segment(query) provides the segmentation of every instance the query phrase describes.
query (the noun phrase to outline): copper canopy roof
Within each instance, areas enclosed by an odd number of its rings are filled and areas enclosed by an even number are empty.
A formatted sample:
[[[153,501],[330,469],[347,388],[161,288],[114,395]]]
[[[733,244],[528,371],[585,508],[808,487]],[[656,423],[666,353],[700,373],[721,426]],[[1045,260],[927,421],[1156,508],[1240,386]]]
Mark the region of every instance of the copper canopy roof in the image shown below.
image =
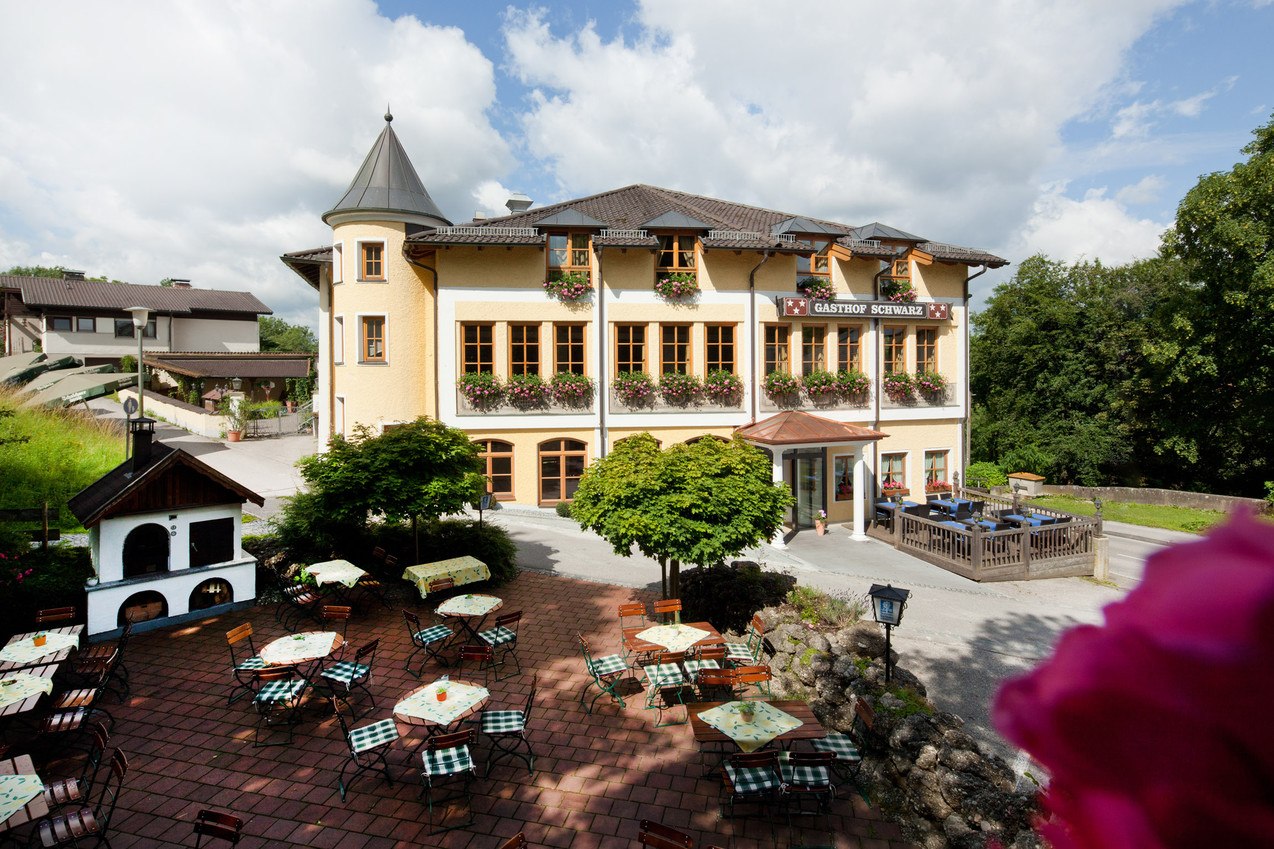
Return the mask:
[[[797,410],[780,412],[764,420],[739,427],[735,433],[750,441],[772,445],[785,445],[819,443],[836,443],[872,441],[884,438],[887,434],[872,429],[833,420]]]

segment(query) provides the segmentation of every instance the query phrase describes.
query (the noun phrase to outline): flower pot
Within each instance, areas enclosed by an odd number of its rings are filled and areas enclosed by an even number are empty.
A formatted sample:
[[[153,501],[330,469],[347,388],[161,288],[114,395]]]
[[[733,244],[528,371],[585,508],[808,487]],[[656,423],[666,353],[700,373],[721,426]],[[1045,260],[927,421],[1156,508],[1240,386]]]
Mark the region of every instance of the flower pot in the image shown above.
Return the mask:
[[[755,719],[755,711],[741,711],[739,713],[741,720],[746,723],[752,723]]]
[[[234,430],[227,431],[227,441],[236,443],[242,440],[242,431]]]
[[[826,531],[826,523],[823,521],[819,521],[815,520],[815,527],[817,535],[825,535]]]
[[[33,636],[33,644],[36,646],[44,646],[47,641],[47,635],[43,634]]]
[[[447,699],[447,690],[438,690],[436,693],[437,701],[442,702]]]

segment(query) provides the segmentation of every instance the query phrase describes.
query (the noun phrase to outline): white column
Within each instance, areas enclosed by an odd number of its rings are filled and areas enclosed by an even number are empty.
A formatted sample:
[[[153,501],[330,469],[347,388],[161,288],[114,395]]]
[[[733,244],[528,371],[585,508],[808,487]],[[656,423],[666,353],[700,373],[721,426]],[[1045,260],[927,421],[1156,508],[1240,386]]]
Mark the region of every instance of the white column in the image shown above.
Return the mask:
[[[783,483],[783,462],[782,457],[783,451],[782,447],[776,446],[771,450],[772,460],[772,478],[775,483]],[[778,549],[786,549],[785,536],[785,528],[781,523],[770,542],[771,546]]]
[[[856,447],[853,472],[853,480],[854,504],[852,541],[865,541],[869,538],[865,533],[865,499],[865,447],[861,444]]]

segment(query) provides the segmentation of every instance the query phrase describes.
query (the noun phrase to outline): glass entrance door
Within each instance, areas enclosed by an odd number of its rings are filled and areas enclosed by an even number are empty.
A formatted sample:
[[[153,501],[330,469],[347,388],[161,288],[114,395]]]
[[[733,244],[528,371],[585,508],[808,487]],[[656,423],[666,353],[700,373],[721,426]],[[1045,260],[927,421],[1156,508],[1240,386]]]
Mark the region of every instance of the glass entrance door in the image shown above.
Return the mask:
[[[796,528],[812,528],[819,510],[825,509],[825,462],[822,452],[815,454],[799,454],[795,457],[794,468],[794,483],[796,503]]]

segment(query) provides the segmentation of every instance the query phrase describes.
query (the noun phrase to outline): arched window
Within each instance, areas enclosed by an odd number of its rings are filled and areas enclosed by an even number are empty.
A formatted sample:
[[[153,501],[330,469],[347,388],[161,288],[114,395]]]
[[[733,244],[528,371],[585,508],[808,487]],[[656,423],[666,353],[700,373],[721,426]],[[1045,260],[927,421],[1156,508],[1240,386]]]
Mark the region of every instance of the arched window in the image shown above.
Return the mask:
[[[554,504],[560,501],[569,501],[573,496],[587,461],[587,446],[584,442],[568,439],[560,439],[543,442],[539,447],[539,483],[541,504]]]
[[[123,554],[123,577],[128,578],[148,574],[169,571],[169,533],[163,526],[155,523],[149,523],[137,527],[130,531],[125,540]]]
[[[133,594],[127,599],[121,607],[117,619],[117,626],[122,627],[129,622],[137,623],[165,617],[169,611],[165,597],[157,591],[149,590]]]
[[[219,605],[233,602],[233,589],[228,581],[218,578],[213,578],[200,583],[190,594],[188,609],[192,611],[206,609]]]
[[[488,483],[488,490],[501,500],[513,498],[514,493],[513,482],[513,444],[498,440],[476,440],[476,444],[480,447],[480,455],[485,465],[485,473]]]

